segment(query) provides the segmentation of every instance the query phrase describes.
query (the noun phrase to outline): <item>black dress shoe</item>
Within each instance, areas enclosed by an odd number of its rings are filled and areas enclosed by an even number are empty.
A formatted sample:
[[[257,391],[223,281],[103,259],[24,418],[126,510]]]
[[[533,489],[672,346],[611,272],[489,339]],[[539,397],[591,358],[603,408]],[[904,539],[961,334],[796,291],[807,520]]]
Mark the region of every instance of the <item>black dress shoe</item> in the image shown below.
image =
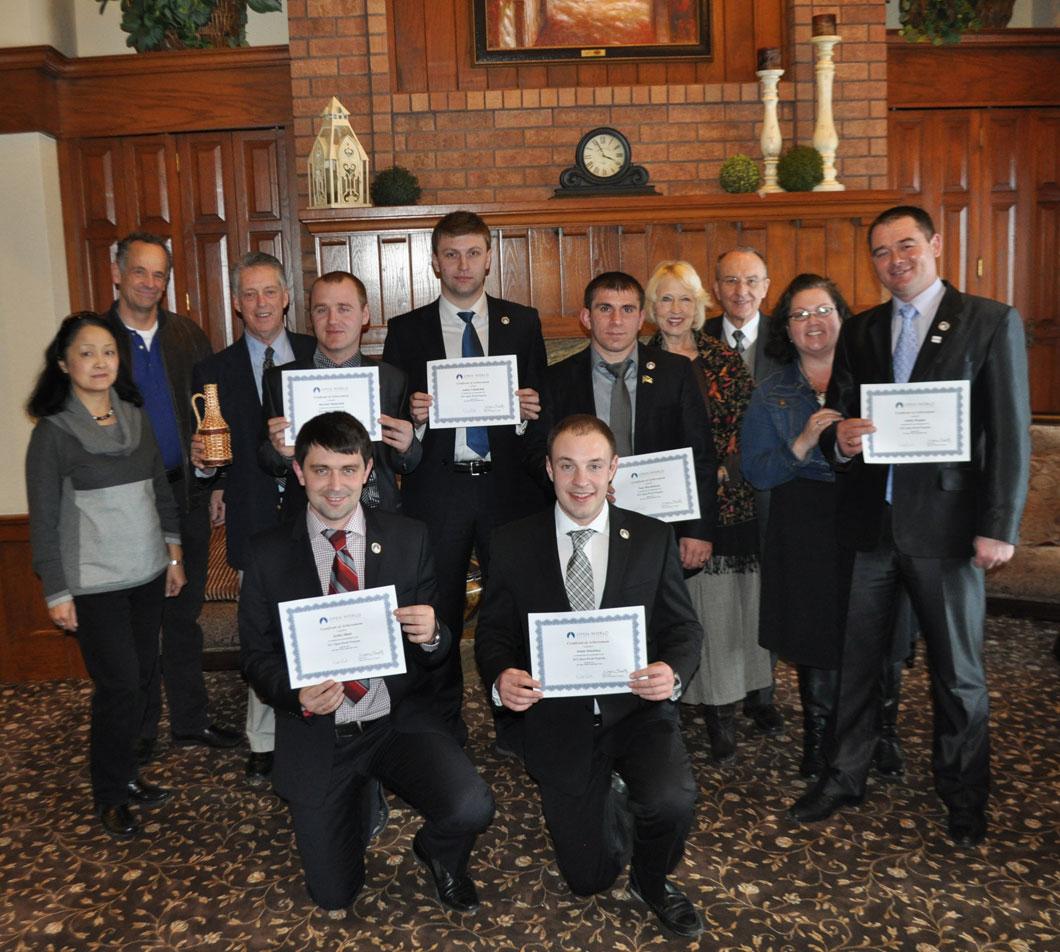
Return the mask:
[[[153,759],[156,743],[156,738],[151,737],[149,738],[139,738],[136,743],[135,750],[135,757],[138,765],[145,765]]]
[[[377,838],[384,831],[388,821],[390,813],[388,804],[381,784],[377,781],[369,781],[374,785],[369,797],[370,809],[370,829],[368,840],[370,842]]]
[[[704,931],[704,924],[701,915],[689,899],[670,882],[665,880],[661,897],[657,899],[649,898],[638,884],[635,874],[631,869],[630,876],[630,891],[638,898],[645,902],[659,920],[664,929],[681,938],[695,938]]]
[[[885,734],[878,741],[874,754],[873,765],[877,773],[885,779],[894,779],[902,777],[905,771],[905,757],[900,745],[898,737]]]
[[[864,796],[831,791],[819,783],[802,795],[788,810],[789,816],[800,822],[816,822],[826,819],[843,806],[861,804]]]
[[[107,833],[116,838],[126,839],[134,836],[139,832],[140,828],[126,803],[117,805],[104,805],[99,808],[99,814],[102,826]]]
[[[437,861],[428,856],[419,841],[419,834],[413,839],[413,853],[429,872],[436,888],[438,898],[442,905],[456,912],[463,913],[475,912],[479,907],[479,900],[474,882],[466,874],[459,876],[454,875],[448,871]]]
[[[951,811],[948,824],[948,833],[950,838],[957,847],[964,848],[971,848],[977,846],[985,839],[987,830],[987,821],[983,811],[976,809],[961,809]]]
[[[239,745],[242,739],[242,734],[215,724],[211,724],[200,731],[190,734],[172,734],[173,743],[179,746],[201,745],[219,749],[231,748]]]
[[[746,712],[752,721],[755,731],[768,736],[775,736],[783,731],[785,724],[783,717],[774,704],[763,705]]]
[[[272,751],[260,752],[251,751],[245,766],[245,775],[248,781],[255,782],[265,781],[271,776],[274,755]]]
[[[146,806],[151,806],[159,804],[167,800],[171,794],[170,790],[144,782],[142,778],[138,777],[127,784],[128,793],[131,801]]]
[[[737,744],[735,726],[735,705],[716,706],[706,705],[704,710],[706,726],[712,759],[718,764],[724,764],[730,761],[735,757]]]

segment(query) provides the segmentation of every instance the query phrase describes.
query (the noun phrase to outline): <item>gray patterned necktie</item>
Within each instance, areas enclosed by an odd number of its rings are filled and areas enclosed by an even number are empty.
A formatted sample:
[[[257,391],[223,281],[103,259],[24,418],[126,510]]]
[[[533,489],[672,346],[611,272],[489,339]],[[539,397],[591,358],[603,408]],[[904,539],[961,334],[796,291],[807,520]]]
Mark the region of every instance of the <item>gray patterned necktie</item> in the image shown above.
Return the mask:
[[[737,354],[743,354],[746,348],[744,341],[745,336],[742,330],[737,329],[733,331],[734,348]]]
[[[914,367],[919,347],[917,337],[916,323],[919,313],[914,305],[907,303],[899,306],[899,315],[903,321],[893,356],[893,375],[895,383],[907,383]],[[889,504],[893,499],[893,478],[894,470],[892,465],[888,471],[885,498]]]
[[[575,611],[590,611],[596,607],[591,562],[583,549],[596,530],[590,529],[571,530],[567,534],[572,539],[573,552],[566,566],[565,585],[571,607]]]
[[[633,362],[630,358],[614,363],[603,364],[614,379],[611,395],[609,417],[609,424],[615,438],[618,456],[632,456],[632,409],[630,395],[625,379],[628,368]]]

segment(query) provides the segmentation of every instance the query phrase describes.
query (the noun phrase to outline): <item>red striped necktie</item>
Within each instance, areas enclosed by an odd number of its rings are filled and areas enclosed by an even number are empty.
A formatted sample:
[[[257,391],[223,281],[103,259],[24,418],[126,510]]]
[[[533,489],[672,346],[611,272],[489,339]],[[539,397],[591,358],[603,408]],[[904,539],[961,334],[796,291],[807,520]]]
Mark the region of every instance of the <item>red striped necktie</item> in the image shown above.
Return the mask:
[[[346,546],[347,534],[345,530],[331,530],[327,538],[335,550],[335,554],[329,583],[328,594],[337,594],[359,590],[359,582],[352,556]],[[351,702],[356,703],[368,693],[368,684],[359,680],[343,681],[344,693]]]

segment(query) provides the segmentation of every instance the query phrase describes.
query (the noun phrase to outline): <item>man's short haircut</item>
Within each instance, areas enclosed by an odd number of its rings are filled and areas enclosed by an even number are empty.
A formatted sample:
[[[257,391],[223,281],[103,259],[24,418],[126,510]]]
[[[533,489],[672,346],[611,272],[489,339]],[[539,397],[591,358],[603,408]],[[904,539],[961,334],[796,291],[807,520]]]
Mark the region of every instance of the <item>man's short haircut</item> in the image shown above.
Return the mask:
[[[117,245],[115,259],[121,273],[125,272],[131,245],[136,242],[154,245],[162,249],[166,258],[167,278],[172,269],[172,254],[164,238],[155,234],[144,231],[135,231],[122,238]]]
[[[759,258],[762,263],[768,278],[768,264],[763,253],[756,248],[748,245],[738,245],[719,254],[716,260],[715,269],[715,279],[720,281],[721,277],[720,270],[722,262],[728,255],[735,253],[740,253],[751,254]]]
[[[276,271],[280,285],[284,290],[288,290],[288,282],[283,264],[274,256],[265,252],[258,251],[245,254],[231,270],[231,287],[237,296],[241,290],[241,276],[244,270],[255,267],[264,266],[271,267]]]
[[[367,294],[365,286],[359,278],[351,273],[346,271],[335,270],[324,274],[315,279],[310,289],[310,301],[312,301],[312,293],[318,284],[340,284],[346,281],[353,283],[359,295],[362,307],[367,304]]]
[[[905,217],[910,217],[929,242],[936,233],[934,223],[929,213],[919,206],[909,205],[900,205],[888,209],[882,212],[875,218],[870,226],[867,234],[870,252],[873,246],[872,239],[875,228],[880,225],[886,224]]]
[[[594,296],[599,291],[614,291],[618,292],[633,291],[638,295],[640,309],[643,310],[645,301],[645,291],[637,279],[626,273],[618,271],[610,271],[599,274],[589,282],[585,289],[583,300],[583,304],[586,310],[591,310]]]
[[[315,445],[332,452],[344,455],[360,455],[366,466],[372,457],[372,443],[365,428],[355,417],[344,411],[331,411],[313,417],[300,429],[295,442],[295,458],[299,466],[303,466],[311,446]]]
[[[588,414],[573,414],[561,420],[552,427],[547,440],[547,455],[551,461],[554,442],[561,436],[568,433],[575,436],[597,434],[604,437],[608,443],[611,457],[617,454],[617,449],[614,434],[608,425],[598,417]]]
[[[445,215],[436,225],[432,232],[431,240],[432,252],[437,255],[439,243],[442,237],[453,238],[470,235],[480,235],[484,240],[487,250],[491,248],[491,236],[489,228],[481,217],[475,213],[464,210],[459,210]]]

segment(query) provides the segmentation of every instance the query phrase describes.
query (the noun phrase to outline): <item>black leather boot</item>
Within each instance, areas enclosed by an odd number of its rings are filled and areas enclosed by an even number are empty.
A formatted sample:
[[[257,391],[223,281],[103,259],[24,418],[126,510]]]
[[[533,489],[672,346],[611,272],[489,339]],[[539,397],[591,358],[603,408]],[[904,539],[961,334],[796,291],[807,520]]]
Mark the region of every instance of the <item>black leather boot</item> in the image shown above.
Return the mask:
[[[900,745],[897,728],[903,661],[894,664],[886,663],[881,676],[881,705],[879,713],[880,736],[874,753],[873,764],[878,774],[884,778],[891,779],[903,776],[905,771],[905,757]]]
[[[735,718],[736,704],[718,706],[704,705],[707,732],[713,760],[720,764],[732,760],[735,755],[736,747]]]
[[[817,779],[825,769],[824,742],[828,721],[834,710],[838,681],[838,671],[799,665],[797,669],[800,698],[802,704],[804,725],[803,754],[799,769],[800,775],[810,779]]]

